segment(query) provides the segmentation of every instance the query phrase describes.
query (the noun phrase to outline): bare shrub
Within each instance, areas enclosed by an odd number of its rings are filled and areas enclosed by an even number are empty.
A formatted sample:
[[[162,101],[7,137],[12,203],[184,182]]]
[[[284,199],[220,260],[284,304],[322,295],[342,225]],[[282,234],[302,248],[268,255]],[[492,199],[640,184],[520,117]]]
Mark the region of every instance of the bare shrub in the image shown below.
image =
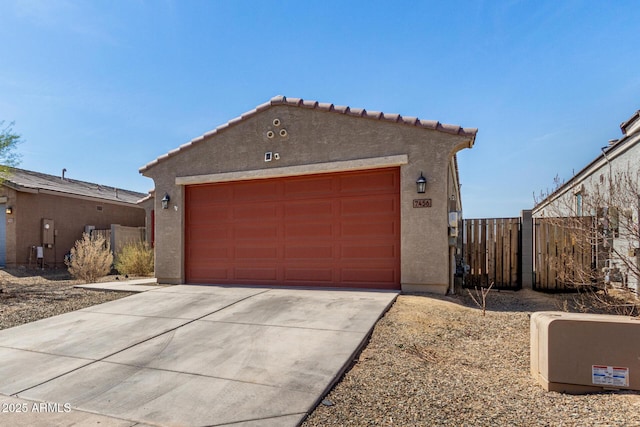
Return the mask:
[[[71,251],[70,259],[65,261],[69,272],[73,277],[90,283],[95,282],[98,278],[106,276],[110,272],[113,261],[113,256],[110,250],[110,244],[103,236],[93,236],[83,232],[83,238],[77,241]]]
[[[640,251],[640,233],[638,219],[640,199],[640,172],[635,165],[629,164],[615,170],[610,165],[602,172],[577,183],[565,184],[556,177],[554,190],[541,193],[534,199],[542,214],[536,225],[549,237],[548,242],[554,245],[548,257],[541,261],[549,266],[549,272],[560,288],[576,291],[571,309],[578,311],[630,315],[637,316],[640,305],[638,294]]]
[[[116,257],[115,267],[121,275],[122,274],[141,276],[148,276],[153,274],[154,270],[154,253],[152,248],[145,242],[138,242],[125,245]]]
[[[487,297],[489,293],[494,285],[494,282],[490,282],[492,283],[486,288],[482,287],[479,290],[477,286],[475,288],[475,296],[468,288],[467,290],[469,295],[475,303],[482,311],[482,316],[486,316],[486,303]]]
[[[576,293],[570,301],[564,300],[562,310],[568,312],[574,312],[608,314],[636,317],[640,315],[640,303],[637,299],[635,294],[627,290],[623,289],[599,290],[591,289],[585,290],[579,286]]]

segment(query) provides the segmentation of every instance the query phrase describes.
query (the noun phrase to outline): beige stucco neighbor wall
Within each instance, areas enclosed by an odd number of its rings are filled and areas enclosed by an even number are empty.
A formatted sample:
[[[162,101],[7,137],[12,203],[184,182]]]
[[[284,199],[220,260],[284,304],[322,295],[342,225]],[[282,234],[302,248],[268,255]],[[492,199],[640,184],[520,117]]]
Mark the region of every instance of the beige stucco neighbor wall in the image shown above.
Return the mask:
[[[364,167],[368,164],[383,164],[388,157],[401,170],[401,282],[403,290],[446,293],[449,283],[448,203],[451,190],[450,169],[451,161],[457,150],[472,146],[474,136],[460,135],[379,120],[355,117],[330,112],[285,105],[275,105],[203,140],[180,152],[143,169],[143,174],[155,181],[156,257],[156,276],[161,283],[184,283],[184,184],[226,181],[232,172],[240,180],[245,173],[249,177],[267,178],[300,172],[300,165],[310,165],[314,172],[345,170]],[[426,194],[417,195],[415,182],[422,172],[428,181]],[[432,198],[432,208],[413,208],[413,199]],[[166,193],[171,197],[169,209],[161,210],[160,201]],[[265,152],[277,153],[279,159],[265,162]],[[275,135],[269,139],[268,131],[273,131]],[[277,118],[279,125],[273,126]]]
[[[111,224],[110,231],[111,229],[111,237],[110,244],[112,252],[117,255],[125,246],[132,244],[138,244],[145,241],[146,236],[145,227],[133,227],[123,226],[119,224]]]
[[[14,213],[6,215],[6,266],[28,265],[30,248],[42,245],[42,219],[54,220],[55,242],[52,248],[44,248],[44,257],[46,265],[64,267],[64,256],[82,235],[85,225],[94,225],[98,229],[109,229],[113,223],[125,226],[140,227],[145,225],[145,210],[134,205],[117,204],[104,201],[37,193],[19,192],[3,186],[0,190],[0,196],[8,196],[7,206],[12,206]]]
[[[552,216],[576,216],[576,194],[581,193],[583,200],[583,216],[592,216],[596,215],[594,203],[590,198],[593,194],[598,193],[602,195],[603,208],[607,206],[607,194],[611,191],[616,191],[610,188],[609,183],[628,173],[633,182],[630,187],[640,189],[640,133],[632,135],[623,145],[616,149],[609,151],[606,156],[601,156],[586,168],[564,185],[561,189],[539,204],[533,210],[533,217],[538,218]],[[626,234],[612,240],[615,250],[620,256],[612,255],[611,260],[620,266],[629,265],[640,265],[640,243],[636,235]],[[620,221],[627,221],[633,224],[640,224],[640,200],[635,199],[636,194],[627,194],[633,199],[628,206],[617,206],[620,210]],[[636,292],[640,290],[637,274],[623,266],[623,272],[628,278],[627,286]],[[635,256],[628,257],[629,250],[636,248]],[[622,197],[618,194],[613,196],[614,200],[620,201]],[[626,210],[630,213],[629,217],[622,215]],[[626,257],[624,261],[619,258]],[[630,188],[625,186],[626,191]]]

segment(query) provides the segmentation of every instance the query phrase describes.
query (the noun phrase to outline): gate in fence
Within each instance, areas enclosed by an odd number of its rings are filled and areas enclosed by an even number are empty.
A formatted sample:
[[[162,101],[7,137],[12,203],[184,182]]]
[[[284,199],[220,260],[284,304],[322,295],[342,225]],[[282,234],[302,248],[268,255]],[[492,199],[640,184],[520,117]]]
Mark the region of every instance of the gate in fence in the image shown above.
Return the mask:
[[[479,287],[486,287],[493,283],[495,289],[505,289],[514,290],[522,288],[520,263],[521,251],[521,218],[468,219],[464,220],[463,235],[463,260],[467,267],[464,278],[464,287],[470,288]]]

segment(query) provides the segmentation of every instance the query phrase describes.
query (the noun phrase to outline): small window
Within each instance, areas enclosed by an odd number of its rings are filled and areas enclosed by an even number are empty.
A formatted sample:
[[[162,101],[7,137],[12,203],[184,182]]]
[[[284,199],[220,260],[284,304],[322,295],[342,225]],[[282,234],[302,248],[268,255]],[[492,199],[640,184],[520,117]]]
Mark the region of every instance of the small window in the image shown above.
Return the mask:
[[[579,192],[575,194],[575,210],[576,216],[583,216],[583,197],[581,192]]]
[[[102,212],[103,210],[103,206],[97,205],[99,206],[96,206],[97,211]]]

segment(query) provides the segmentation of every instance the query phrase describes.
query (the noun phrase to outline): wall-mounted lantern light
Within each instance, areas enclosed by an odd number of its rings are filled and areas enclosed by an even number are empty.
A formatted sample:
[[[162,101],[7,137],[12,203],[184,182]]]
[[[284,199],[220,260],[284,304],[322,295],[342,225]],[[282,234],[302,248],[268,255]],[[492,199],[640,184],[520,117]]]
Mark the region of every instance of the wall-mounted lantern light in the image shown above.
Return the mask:
[[[419,178],[418,178],[416,182],[417,188],[417,192],[418,194],[422,194],[425,193],[426,189],[427,180],[426,180],[421,171],[421,174]]]
[[[167,192],[164,197],[161,199],[161,203],[162,209],[168,209],[170,200],[170,197]]]
[[[6,211],[5,209],[6,214],[12,214],[13,212],[13,210],[11,206],[10,206],[6,208]]]

